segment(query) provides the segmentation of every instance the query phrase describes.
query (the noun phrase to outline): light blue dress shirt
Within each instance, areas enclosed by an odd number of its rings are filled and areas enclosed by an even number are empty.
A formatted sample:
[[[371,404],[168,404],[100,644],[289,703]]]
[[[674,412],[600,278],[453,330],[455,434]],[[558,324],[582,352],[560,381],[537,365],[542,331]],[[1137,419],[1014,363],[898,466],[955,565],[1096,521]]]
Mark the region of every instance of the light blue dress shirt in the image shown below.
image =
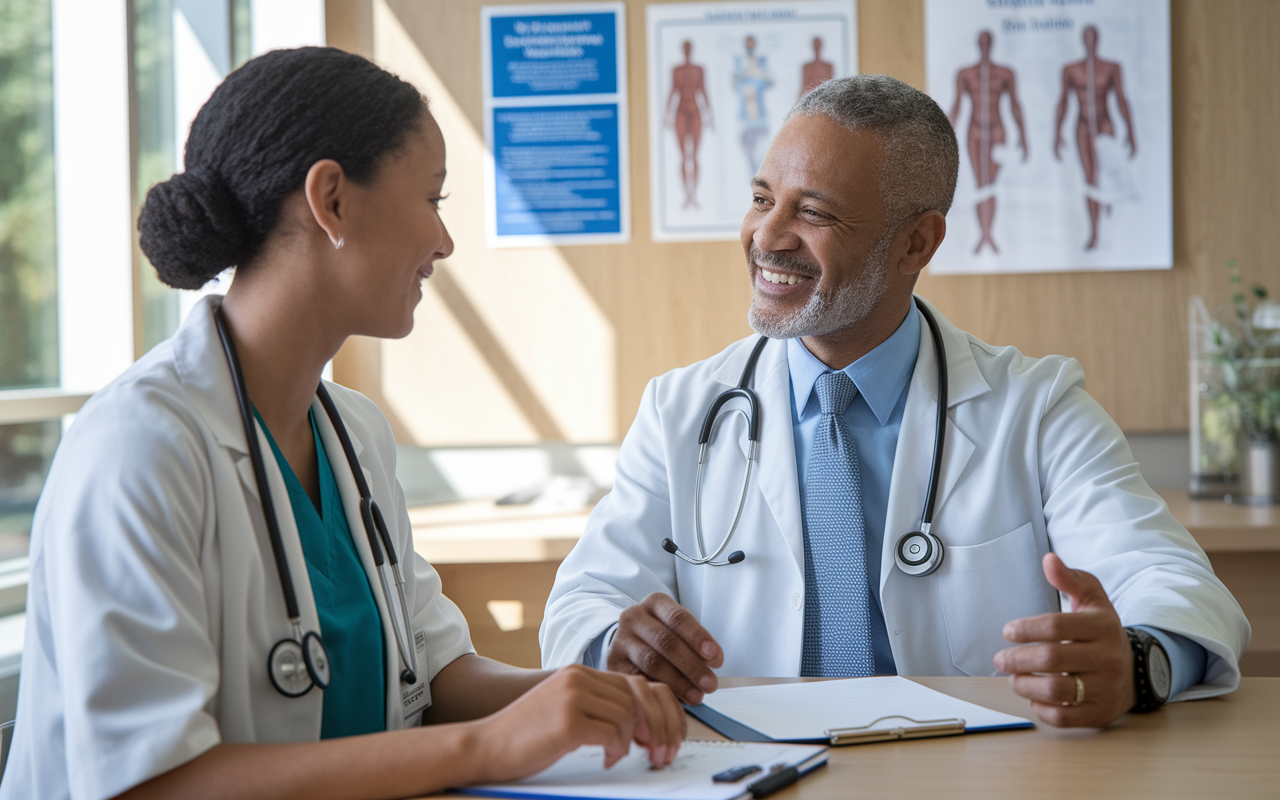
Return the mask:
[[[872,641],[876,674],[897,674],[878,593],[885,520],[895,453],[909,386],[921,343],[920,316],[913,302],[903,322],[887,340],[843,370],[860,390],[843,416],[859,455],[867,552],[868,585],[872,595]],[[819,376],[830,369],[811,354],[798,338],[786,341],[792,392],[792,415],[798,477],[803,498],[809,457],[821,412],[814,387]],[[1170,658],[1172,675],[1170,698],[1203,681],[1207,658],[1205,648],[1187,638],[1147,626],[1140,626],[1158,639]]]

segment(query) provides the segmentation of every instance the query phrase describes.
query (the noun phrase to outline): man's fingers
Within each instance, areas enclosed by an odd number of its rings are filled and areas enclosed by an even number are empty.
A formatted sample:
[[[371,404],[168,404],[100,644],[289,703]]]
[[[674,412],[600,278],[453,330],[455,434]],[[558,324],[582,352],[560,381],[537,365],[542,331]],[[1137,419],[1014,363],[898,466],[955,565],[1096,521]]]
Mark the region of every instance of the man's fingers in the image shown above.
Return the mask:
[[[1073,705],[1077,694],[1077,687],[1074,675],[1057,675],[1015,675],[1011,677],[1011,685],[1016,694],[1036,702],[1061,705],[1065,704]],[[1085,697],[1087,702],[1089,697],[1087,676],[1081,675],[1081,680],[1085,682]]]
[[[1098,669],[1104,650],[1099,647],[1078,643],[1061,644],[1057,643],[1041,643],[1004,649],[998,652],[992,660],[997,669],[1008,675],[1038,673],[1075,673],[1092,672]]]
[[[620,633],[613,643],[613,649],[619,650],[623,658],[635,667],[641,674],[650,680],[662,682],[670,686],[677,696],[692,704],[697,704],[701,702],[704,692],[692,683],[681,670],[669,661],[646,640],[637,636],[629,636],[624,639]]]
[[[1005,640],[1016,643],[1075,641],[1092,641],[1104,638],[1113,632],[1115,621],[1114,612],[1052,612],[1013,620],[1005,625],[1002,632]]]
[[[1096,577],[1089,573],[1068,568],[1055,553],[1047,553],[1043,559],[1042,564],[1046,578],[1053,587],[1071,598],[1073,611],[1091,608],[1113,608],[1105,591]]]
[[[656,680],[661,680],[678,689],[683,689],[678,683],[657,672],[651,672],[650,667],[663,672],[666,665],[670,665],[687,681],[690,687],[702,693],[714,691],[718,685],[715,675],[707,665],[707,661],[692,648],[682,637],[660,618],[653,616],[639,616],[632,626],[631,633],[652,651],[652,655],[641,654],[640,657],[654,663],[636,662],[643,672]],[[702,702],[700,697],[690,702]],[[687,697],[687,690],[680,693]]]
[[[656,593],[646,598],[643,604],[649,608],[652,614],[685,643],[712,667],[720,667],[723,663],[723,652],[718,644],[698,621],[694,615],[667,595]],[[714,692],[714,687],[706,690]]]
[[[1113,719],[1106,718],[1107,714],[1097,706],[1086,702],[1078,706],[1064,706],[1059,703],[1043,703],[1033,700],[1030,705],[1038,718],[1050,725],[1061,728],[1075,728],[1084,727],[1099,728],[1106,727]]]

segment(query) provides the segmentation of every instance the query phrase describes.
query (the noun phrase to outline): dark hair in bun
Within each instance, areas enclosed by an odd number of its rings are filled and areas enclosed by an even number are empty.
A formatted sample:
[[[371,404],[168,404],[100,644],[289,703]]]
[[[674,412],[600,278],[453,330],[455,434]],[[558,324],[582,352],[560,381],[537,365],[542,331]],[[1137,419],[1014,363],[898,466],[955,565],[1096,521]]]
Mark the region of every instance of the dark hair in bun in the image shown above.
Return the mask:
[[[185,171],[150,188],[139,217],[140,246],[164,283],[175,288],[198,289],[228,267],[246,263],[256,255],[277,222],[284,198],[303,187],[308,169],[319,160],[332,159],[340,163],[347,177],[360,183],[373,179],[382,158],[400,147],[410,131],[417,129],[427,108],[425,99],[413,86],[362,57],[333,48],[307,47],[272,51],[251,60],[230,74],[216,89],[193,121],[185,148]]]

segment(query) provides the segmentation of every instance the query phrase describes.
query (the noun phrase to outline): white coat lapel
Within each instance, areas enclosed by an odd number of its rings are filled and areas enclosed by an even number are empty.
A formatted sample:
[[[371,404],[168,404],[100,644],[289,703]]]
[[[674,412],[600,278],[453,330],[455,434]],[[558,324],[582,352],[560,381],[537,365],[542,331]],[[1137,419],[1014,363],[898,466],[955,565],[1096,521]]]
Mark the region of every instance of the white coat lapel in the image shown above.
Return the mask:
[[[760,400],[761,432],[756,475],[759,489],[792,553],[798,569],[803,573],[804,561],[802,523],[791,414],[790,381],[784,340],[777,340],[766,345],[760,356],[752,385]],[[757,340],[754,336],[744,341],[735,353],[724,362],[712,376],[727,389],[737,385],[748,357]],[[744,431],[740,444],[744,453],[748,452],[748,441]]]
[[[921,316],[921,344],[911,383],[895,454],[881,557],[880,589],[884,588],[891,570],[895,568],[894,549],[900,536],[918,529],[926,497],[935,444],[938,389],[937,363],[933,337],[925,319]],[[978,370],[967,335],[960,331],[925,301],[939,325],[948,364],[948,416],[938,492],[935,504],[935,517],[941,510],[976,448],[973,440],[958,428],[953,420],[956,405],[989,392],[989,386]]]
[[[389,598],[385,596],[360,508],[360,494],[335,428],[317,396],[312,402],[311,408],[341,499],[350,532],[376,602],[383,631],[386,708],[385,719],[388,730],[404,728],[404,718],[400,704],[399,655],[391,616]],[[349,426],[345,426],[357,458],[362,448]],[[371,473],[361,465],[368,486]]]

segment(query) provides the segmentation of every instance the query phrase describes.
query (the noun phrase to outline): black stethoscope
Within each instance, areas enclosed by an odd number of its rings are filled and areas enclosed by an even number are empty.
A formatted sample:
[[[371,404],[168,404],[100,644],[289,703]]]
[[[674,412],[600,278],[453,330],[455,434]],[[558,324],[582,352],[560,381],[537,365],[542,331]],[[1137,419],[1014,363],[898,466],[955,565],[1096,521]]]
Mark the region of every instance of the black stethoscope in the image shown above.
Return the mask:
[[[699,556],[694,558],[682,552],[671,538],[663,538],[661,545],[664,550],[694,565],[725,566],[742,562],[746,555],[740,550],[732,552],[722,561],[715,560],[727,548],[740,522],[759,445],[760,419],[760,400],[750,385],[759,358],[769,338],[761,337],[751,352],[738,385],[718,395],[707,411],[699,436],[699,453],[694,508],[695,535]],[[750,406],[750,413],[734,409],[748,417],[749,449],[741,494],[733,522],[719,546],[708,555],[705,548],[701,520],[701,503],[702,485],[711,434],[721,409],[728,401],[739,397],[744,398]],[[943,543],[931,530],[945,440],[946,412],[948,399],[946,355],[940,330],[932,313],[918,297],[914,299],[930,330],[937,360],[938,392],[935,445],[926,500],[918,530],[902,535],[895,548],[895,560],[901,571],[914,576],[928,575],[939,568],[946,553]]]
[[[314,631],[302,632],[299,608],[266,474],[249,397],[236,351],[220,307],[214,309],[215,322],[231,372],[252,463],[293,636],[279,640],[273,647],[268,658],[269,676],[274,687],[286,697],[300,697],[317,685],[322,691],[329,686],[331,673],[327,651],[319,634]],[[404,668],[400,674],[401,682],[412,685],[417,682],[417,663],[410,643],[413,638],[402,576],[395,548],[378,505],[373,499],[343,421],[322,382],[316,392],[338,436],[360,495],[360,512],[389,612],[391,594],[382,566],[390,564],[397,587],[402,618],[409,635],[404,639],[392,613],[392,626]]]

